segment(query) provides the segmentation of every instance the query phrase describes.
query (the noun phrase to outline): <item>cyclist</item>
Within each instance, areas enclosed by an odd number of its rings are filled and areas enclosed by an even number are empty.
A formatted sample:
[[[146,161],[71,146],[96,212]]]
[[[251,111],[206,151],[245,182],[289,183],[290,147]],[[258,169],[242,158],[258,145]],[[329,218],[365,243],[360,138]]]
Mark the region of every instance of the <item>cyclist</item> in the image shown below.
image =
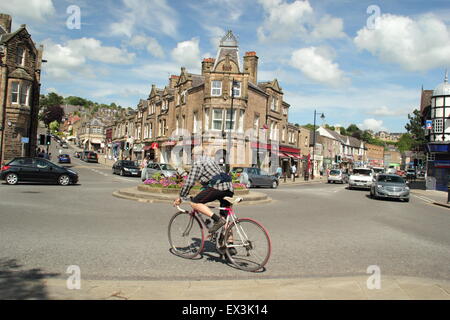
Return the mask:
[[[200,147],[195,150],[194,157],[195,161],[189,174],[187,179],[180,192],[180,196],[174,202],[174,206],[181,204],[182,200],[187,201],[190,189],[194,186],[195,182],[198,181],[202,184],[202,191],[191,199],[191,205],[193,209],[211,218],[214,222],[213,226],[208,230],[212,234],[214,233],[226,223],[226,221],[222,216],[226,214],[220,211],[220,215],[213,213],[206,203],[218,200],[220,201],[220,206],[225,207],[230,205],[230,203],[222,198],[227,197],[232,197],[234,194],[231,177],[227,174],[223,172],[221,168],[212,158],[207,155],[202,155]]]

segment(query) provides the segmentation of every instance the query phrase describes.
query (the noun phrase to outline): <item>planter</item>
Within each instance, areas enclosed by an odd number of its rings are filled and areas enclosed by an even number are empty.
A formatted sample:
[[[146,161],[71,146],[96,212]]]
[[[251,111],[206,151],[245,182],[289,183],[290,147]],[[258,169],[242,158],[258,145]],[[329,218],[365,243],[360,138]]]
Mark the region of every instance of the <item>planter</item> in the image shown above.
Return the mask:
[[[181,190],[181,188],[171,188],[155,187],[148,185],[142,184],[137,186],[137,188],[139,191],[151,193],[173,194],[179,194]],[[247,189],[235,189],[234,192],[235,196],[240,195],[245,195],[249,194],[249,190]],[[194,196],[200,192],[200,189],[194,189],[194,188],[190,190],[190,195]]]

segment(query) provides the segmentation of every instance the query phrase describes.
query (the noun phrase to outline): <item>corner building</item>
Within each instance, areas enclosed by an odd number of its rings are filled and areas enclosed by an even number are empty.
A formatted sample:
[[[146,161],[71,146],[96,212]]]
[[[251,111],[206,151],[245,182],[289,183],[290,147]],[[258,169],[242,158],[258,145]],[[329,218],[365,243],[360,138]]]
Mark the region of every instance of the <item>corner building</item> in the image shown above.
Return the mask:
[[[240,166],[256,166],[271,171],[286,163],[298,165],[302,157],[298,144],[298,128],[288,123],[288,114],[290,105],[283,100],[283,91],[276,79],[265,82],[258,82],[258,57],[254,51],[246,52],[241,64],[237,39],[230,30],[221,40],[216,58],[207,58],[202,61],[201,74],[191,74],[182,66],[180,75],[172,75],[167,86],[163,88],[157,88],[153,85],[147,100],[141,100],[138,106],[133,140],[139,151],[134,158],[139,159],[148,155],[152,160],[172,164],[178,167],[183,167],[190,163],[190,150],[194,147],[212,148],[218,163],[229,164],[233,167]]]

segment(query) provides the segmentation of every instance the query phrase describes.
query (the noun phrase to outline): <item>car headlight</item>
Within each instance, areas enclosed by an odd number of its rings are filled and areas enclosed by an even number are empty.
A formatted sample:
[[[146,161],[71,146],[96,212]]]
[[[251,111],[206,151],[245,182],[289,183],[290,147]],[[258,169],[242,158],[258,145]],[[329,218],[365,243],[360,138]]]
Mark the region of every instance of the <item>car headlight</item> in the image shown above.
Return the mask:
[[[129,169],[128,168],[124,168],[125,171],[129,171]]]
[[[405,190],[409,191],[411,189],[407,186],[406,185]]]
[[[67,171],[73,174],[77,175],[77,172],[76,172],[72,170],[68,169]]]
[[[382,189],[383,187],[383,185],[377,185],[378,188]]]

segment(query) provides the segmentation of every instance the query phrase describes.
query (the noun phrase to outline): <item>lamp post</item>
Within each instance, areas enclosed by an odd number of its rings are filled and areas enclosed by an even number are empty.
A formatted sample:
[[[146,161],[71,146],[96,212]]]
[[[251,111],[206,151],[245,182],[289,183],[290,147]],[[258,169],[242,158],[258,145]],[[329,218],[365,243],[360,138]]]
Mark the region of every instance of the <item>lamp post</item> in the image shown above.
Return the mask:
[[[228,141],[227,156],[228,160],[226,164],[226,171],[229,172],[231,168],[231,162],[230,164],[231,158],[231,147],[232,142],[231,141],[231,137],[233,125],[233,109],[234,97],[235,95],[234,90],[235,86],[237,86],[238,82],[233,79],[232,78],[231,95],[231,100],[230,119],[229,130]],[[225,115],[225,120],[226,118],[226,113]]]
[[[316,136],[316,132],[315,134],[316,128],[315,130],[316,124],[316,117],[317,113],[315,109],[314,111],[314,117],[313,134],[313,146],[312,169],[311,179],[314,179],[315,160],[315,154]],[[323,120],[325,117],[326,116],[322,113],[320,117]]]

